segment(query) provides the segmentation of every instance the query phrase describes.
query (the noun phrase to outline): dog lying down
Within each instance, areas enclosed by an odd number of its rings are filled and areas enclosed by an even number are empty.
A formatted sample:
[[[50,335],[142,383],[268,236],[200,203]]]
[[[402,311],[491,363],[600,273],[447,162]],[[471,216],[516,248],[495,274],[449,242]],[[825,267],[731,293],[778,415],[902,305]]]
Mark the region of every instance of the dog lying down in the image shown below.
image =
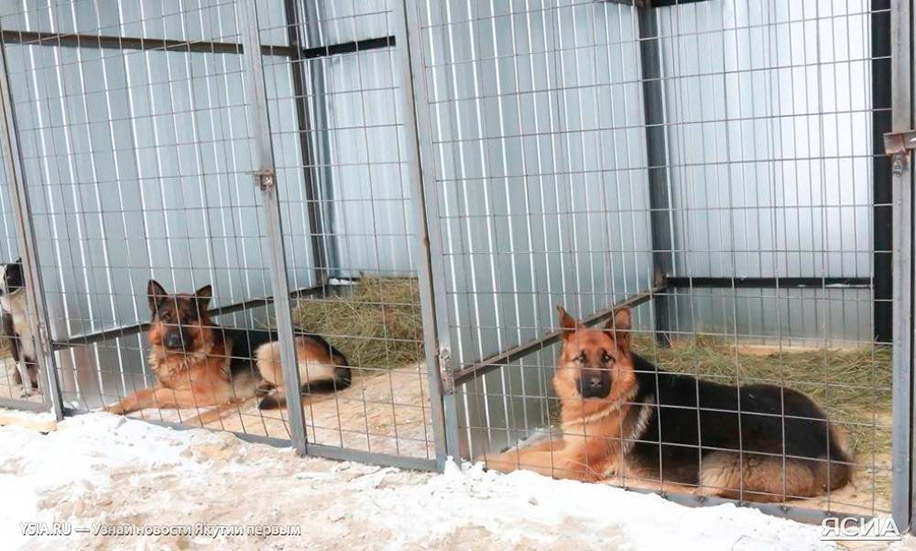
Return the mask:
[[[499,455],[485,458],[487,467],[506,472],[526,468],[553,477],[650,487],[658,490],[766,502],[812,497],[839,489],[850,481],[852,458],[841,433],[812,399],[796,390],[765,384],[730,386],[698,379],[692,376],[665,372],[630,350],[631,309],[620,308],[602,331],[585,327],[559,307],[563,348],[552,381],[561,406],[561,430],[543,433]]]
[[[259,407],[263,409],[279,408],[284,404],[285,390],[276,334],[270,331],[234,329],[219,326],[208,316],[212,290],[209,284],[192,294],[169,294],[158,282],[150,280],[147,291],[152,320],[147,336],[150,346],[148,361],[157,379],[156,385],[136,392],[105,408],[110,413],[127,413],[149,408],[192,408],[236,405],[258,395],[262,396]],[[298,335],[296,339],[298,369],[303,390],[311,391],[320,386],[336,390],[349,386],[351,378],[346,358],[318,335]]]

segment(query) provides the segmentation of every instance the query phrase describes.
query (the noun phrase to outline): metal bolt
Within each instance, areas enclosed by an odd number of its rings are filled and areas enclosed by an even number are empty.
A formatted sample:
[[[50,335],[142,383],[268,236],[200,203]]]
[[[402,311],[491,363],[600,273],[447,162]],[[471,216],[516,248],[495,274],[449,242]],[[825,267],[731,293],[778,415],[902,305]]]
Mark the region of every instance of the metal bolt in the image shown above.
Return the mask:
[[[901,152],[894,155],[893,159],[893,165],[892,169],[895,176],[899,176],[903,174],[905,167],[906,154]]]

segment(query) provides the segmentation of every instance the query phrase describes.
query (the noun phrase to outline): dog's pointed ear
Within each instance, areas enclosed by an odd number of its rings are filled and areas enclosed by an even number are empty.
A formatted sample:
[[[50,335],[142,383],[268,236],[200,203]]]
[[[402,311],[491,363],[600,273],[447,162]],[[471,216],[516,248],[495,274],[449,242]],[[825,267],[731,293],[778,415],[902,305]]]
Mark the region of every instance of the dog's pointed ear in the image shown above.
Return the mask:
[[[158,312],[159,307],[168,295],[165,289],[156,281],[151,279],[148,283],[147,290],[149,308],[154,315]]]
[[[616,310],[614,318],[608,321],[605,326],[605,330],[615,341],[620,349],[625,352],[629,351],[631,340],[631,308],[627,305]]]
[[[195,296],[197,303],[198,309],[203,312],[207,311],[209,308],[209,304],[212,297],[212,285],[207,285],[195,291]]]
[[[560,304],[557,307],[560,325],[562,331],[561,335],[564,341],[569,339],[576,330],[583,327],[580,322],[568,314],[568,313]]]

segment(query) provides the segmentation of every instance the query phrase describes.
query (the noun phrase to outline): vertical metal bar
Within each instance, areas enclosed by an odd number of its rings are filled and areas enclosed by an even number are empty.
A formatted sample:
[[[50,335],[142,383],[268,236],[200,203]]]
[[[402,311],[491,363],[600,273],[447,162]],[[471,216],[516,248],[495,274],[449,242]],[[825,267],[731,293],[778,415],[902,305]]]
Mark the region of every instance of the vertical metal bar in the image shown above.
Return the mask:
[[[326,90],[325,64],[330,60],[326,57],[312,61],[307,68],[311,86],[307,88],[312,98],[311,109],[312,116],[309,121],[312,131],[311,153],[314,157],[316,175],[320,175],[315,182],[319,200],[329,205],[333,203],[335,179],[333,162],[331,156],[332,147],[328,108],[328,96]],[[302,6],[301,31],[304,32],[305,46],[310,48],[321,47],[325,42],[325,28],[330,20],[322,14],[323,8],[329,7],[333,8],[333,3],[323,3],[312,0],[304,0],[296,3]],[[339,248],[341,240],[334,232],[340,225],[335,223],[336,219],[335,209],[319,209],[325,238],[322,242],[324,259],[329,276],[331,275],[331,266],[338,267],[337,274],[341,263]],[[307,67],[302,67],[304,75]]]
[[[893,216],[889,205],[893,202],[891,189],[888,185],[892,178],[890,157],[883,155],[883,135],[891,130],[891,58],[891,48],[890,39],[891,27],[890,0],[870,0],[871,17],[872,127],[874,149],[876,153],[873,157],[873,205],[880,205],[873,208],[873,298],[874,303],[873,320],[873,336],[878,343],[890,343],[892,339],[893,301],[892,256],[889,252],[893,245],[894,227],[892,223]]]
[[[663,87],[657,15],[653,8],[637,7],[640,51],[641,75],[646,134],[652,255],[653,287],[661,285],[665,277],[673,274],[673,237],[670,196],[667,168],[667,142],[663,96]],[[669,301],[666,290],[660,295],[656,295],[653,300],[656,340],[661,347],[670,345]]]
[[[325,235],[322,225],[322,208],[318,186],[320,181],[317,174],[317,162],[311,143],[311,121],[309,120],[308,89],[304,64],[308,63],[302,55],[303,46],[301,38],[302,28],[298,6],[300,2],[293,0],[285,0],[287,31],[289,44],[294,52],[289,61],[291,70],[294,95],[296,106],[305,189],[317,286],[324,286],[328,283],[329,275],[324,239]]]
[[[55,356],[51,349],[47,309],[38,258],[38,246],[32,222],[32,214],[26,181],[22,155],[19,145],[11,86],[6,60],[5,45],[0,44],[0,99],[3,109],[0,135],[4,135],[3,146],[4,163],[15,209],[18,230],[17,234],[27,282],[26,287],[29,309],[29,320],[36,343],[45,403],[50,402],[52,412],[58,420],[63,419],[63,407]]]
[[[273,279],[274,308],[278,333],[288,409],[288,420],[291,440],[294,448],[301,454],[306,454],[306,440],[298,368],[296,361],[287,270],[274,163],[263,68],[261,56],[257,8],[255,2],[242,2],[240,6],[240,19],[244,50],[243,68],[248,96],[251,103],[252,113],[255,181],[261,189],[268,237],[268,251]]]
[[[458,428],[458,417],[452,373],[450,340],[442,237],[439,225],[439,200],[436,185],[431,127],[423,57],[419,7],[414,0],[395,1],[395,28],[400,62],[401,96],[404,106],[405,129],[408,137],[407,157],[414,195],[413,200],[416,209],[417,229],[421,249],[418,259],[425,346],[438,468],[443,469],[448,456],[457,459],[460,455]]]
[[[913,409],[911,388],[913,363],[912,348],[913,329],[912,320],[913,303],[912,298],[912,188],[914,180],[911,163],[902,163],[899,170],[892,171],[893,227],[893,296],[893,428],[892,451],[892,515],[900,529],[913,525],[912,510],[913,489],[912,485],[911,458],[914,451],[912,440]],[[911,64],[912,54],[911,0],[891,0],[890,5],[892,131],[906,131],[913,127],[912,80]],[[881,185],[876,172],[875,189]],[[877,79],[879,75],[873,73],[872,78]],[[875,13],[871,23],[875,25]],[[880,313],[876,307],[875,316]]]

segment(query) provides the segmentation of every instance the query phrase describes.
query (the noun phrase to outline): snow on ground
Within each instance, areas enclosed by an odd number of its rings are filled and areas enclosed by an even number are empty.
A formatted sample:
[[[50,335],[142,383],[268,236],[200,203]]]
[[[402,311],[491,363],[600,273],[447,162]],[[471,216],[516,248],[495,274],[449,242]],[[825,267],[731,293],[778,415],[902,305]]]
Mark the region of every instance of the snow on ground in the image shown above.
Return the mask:
[[[207,547],[249,549],[411,549],[678,550],[806,550],[833,549],[833,544],[818,542],[819,528],[766,516],[755,510],[730,505],[689,509],[658,498],[605,486],[553,480],[526,472],[503,475],[483,471],[478,467],[452,468],[440,475],[298,457],[290,450],[243,442],[228,434],[197,430],[179,431],[99,413],[73,417],[60,423],[58,431],[44,434],[15,426],[0,427],[0,540],[5,548],[38,549],[194,549]],[[177,524],[196,525],[262,524],[299,526],[302,534],[266,537],[254,535],[188,535],[102,536],[91,533],[100,526]],[[68,522],[75,532],[65,537],[23,537],[20,522]],[[90,528],[90,533],[75,533],[77,528]]]

